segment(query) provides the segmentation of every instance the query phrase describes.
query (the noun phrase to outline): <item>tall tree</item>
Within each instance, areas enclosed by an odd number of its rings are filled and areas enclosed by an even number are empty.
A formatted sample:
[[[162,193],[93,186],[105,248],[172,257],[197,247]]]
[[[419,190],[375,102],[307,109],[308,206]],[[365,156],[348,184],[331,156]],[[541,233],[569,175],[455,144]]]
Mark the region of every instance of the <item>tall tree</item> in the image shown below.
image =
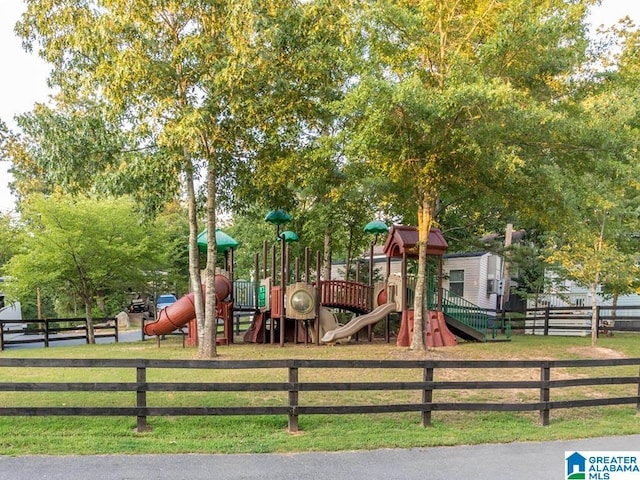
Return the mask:
[[[363,31],[369,39],[364,57],[368,60],[347,103],[352,119],[352,153],[389,178],[402,190],[410,192],[417,208],[419,239],[419,267],[415,300],[415,324],[412,349],[424,349],[426,266],[426,249],[429,232],[443,198],[464,198],[501,197],[509,207],[524,214],[543,211],[553,205],[553,199],[545,194],[546,170],[556,163],[565,140],[554,133],[566,116],[572,97],[571,79],[585,59],[587,41],[583,24],[589,1],[567,2],[560,0],[508,1],[478,0],[451,2],[441,0],[370,2],[363,10]]]
[[[262,205],[265,211],[278,207],[288,211],[305,231],[305,241],[313,248],[325,250],[325,269],[330,268],[330,246],[341,225],[341,195],[354,183],[344,172],[345,159],[341,154],[338,135],[341,129],[340,116],[336,107],[344,95],[353,67],[353,50],[351,46],[354,31],[352,2],[344,0],[332,1],[316,0],[307,2],[292,2],[263,24],[267,27],[260,30],[256,40],[261,47],[255,52],[259,57],[256,70],[261,87],[258,93],[259,101],[253,103],[257,115],[255,145],[253,149],[254,170],[248,171],[249,175],[238,179],[236,210],[242,210],[256,203]]]
[[[140,145],[156,145],[165,153],[164,166],[183,173],[189,208],[190,228],[190,269],[200,336],[200,353],[207,357],[215,356],[215,295],[214,288],[216,203],[232,204],[234,183],[256,171],[251,165],[261,159],[271,162],[276,158],[290,157],[301,140],[300,132],[315,129],[313,115],[301,114],[327,97],[320,94],[326,78],[320,75],[322,69],[313,66],[323,54],[325,45],[313,36],[318,31],[323,40],[332,40],[323,27],[334,24],[326,13],[331,4],[327,2],[298,2],[291,0],[271,0],[267,2],[170,0],[160,3],[149,0],[133,2],[122,0],[34,0],[29,3],[27,12],[17,28],[29,48],[39,44],[42,56],[53,64],[52,82],[60,88],[62,103],[81,104],[91,99],[104,106],[108,119],[133,131]],[[208,239],[209,243],[205,281],[207,301],[202,303],[197,248],[196,181],[201,171],[206,181]]]
[[[598,330],[597,313],[597,291],[603,285],[603,292],[616,296],[634,291],[639,277],[637,246],[637,240],[640,229],[640,195],[638,153],[640,149],[640,96],[637,89],[640,85],[640,69],[638,65],[640,32],[627,22],[626,29],[614,28],[613,32],[621,41],[622,49],[610,58],[610,70],[600,73],[600,80],[580,102],[584,113],[579,130],[573,129],[573,140],[585,147],[579,155],[578,161],[591,167],[589,172],[579,171],[568,179],[557,179],[558,191],[568,207],[567,214],[559,218],[554,227],[556,235],[550,260],[559,264],[572,280],[590,288],[592,300],[592,345],[596,347]]]
[[[151,248],[147,242],[149,235],[137,220],[132,202],[126,200],[77,198],[57,196],[47,197],[33,195],[23,207],[22,216],[26,232],[19,253],[13,256],[4,268],[10,279],[7,283],[7,293],[14,298],[26,297],[38,287],[69,299],[69,293],[82,301],[87,322],[89,343],[94,343],[93,310],[96,305],[96,298],[106,292],[124,292],[127,285],[140,285],[145,270],[149,268]]]

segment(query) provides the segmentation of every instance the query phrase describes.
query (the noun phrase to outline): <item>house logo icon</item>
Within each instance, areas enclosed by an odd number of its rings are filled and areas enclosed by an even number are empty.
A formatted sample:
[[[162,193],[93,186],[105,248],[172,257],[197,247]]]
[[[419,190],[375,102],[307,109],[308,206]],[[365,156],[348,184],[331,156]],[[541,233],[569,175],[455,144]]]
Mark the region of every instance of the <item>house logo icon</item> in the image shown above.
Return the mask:
[[[575,452],[570,455],[566,457],[566,480],[584,480],[586,477],[586,458],[577,452]]]

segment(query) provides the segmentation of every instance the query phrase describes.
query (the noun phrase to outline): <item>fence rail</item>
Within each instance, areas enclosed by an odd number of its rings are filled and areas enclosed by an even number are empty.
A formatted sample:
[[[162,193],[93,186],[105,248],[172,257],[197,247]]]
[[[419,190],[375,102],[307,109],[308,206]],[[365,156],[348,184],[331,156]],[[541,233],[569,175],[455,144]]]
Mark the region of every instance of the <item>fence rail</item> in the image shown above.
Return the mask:
[[[503,311],[491,309],[486,310],[491,315],[495,315],[497,327],[503,329],[508,323],[513,330],[520,331],[528,334],[547,335],[587,335],[591,334],[592,310],[590,306],[544,306],[542,307],[530,308],[520,311]],[[640,332],[640,306],[604,306],[596,306],[596,316],[598,324],[598,333],[631,332]]]
[[[102,359],[32,359],[0,358],[0,392],[135,392],[135,401],[129,406],[25,406],[22,400],[15,406],[0,407],[0,416],[136,416],[138,431],[148,430],[147,418],[151,416],[232,415],[287,415],[289,431],[298,431],[298,416],[317,414],[355,414],[419,412],[423,426],[430,426],[432,412],[445,411],[539,412],[540,424],[549,425],[551,411],[557,409],[614,405],[633,405],[640,414],[640,372],[621,377],[619,367],[640,367],[640,359],[571,360],[451,361],[425,360],[421,361],[305,360],[215,361],[201,360]],[[151,406],[147,398],[148,392],[282,392],[285,397],[281,405],[274,405],[265,400],[264,405],[252,406]],[[285,369],[287,381],[271,382],[148,382],[148,372],[155,369],[188,369],[221,370]],[[93,369],[90,380],[83,382],[9,382],[7,378],[20,377],[20,368],[45,368],[50,370],[76,368],[103,369],[108,372],[118,369],[136,369],[136,382],[99,382]],[[351,381],[332,382],[322,381],[300,381],[300,371],[316,369],[356,370],[352,373],[354,380],[359,378],[358,370],[375,369],[418,370],[417,381],[389,381],[373,382]],[[411,401],[404,394],[399,402],[371,403],[369,395],[362,395],[364,403],[355,405],[316,405],[303,401],[307,392],[375,391],[421,392],[420,401]],[[539,401],[496,402],[434,400],[434,393],[443,390],[480,390],[529,389],[539,393]],[[498,381],[478,378],[485,372],[495,372],[496,369],[530,369],[538,372],[539,380],[516,380]],[[605,395],[601,392],[575,391],[576,398],[551,399],[551,393],[566,387],[610,387],[616,385],[633,386],[626,391]],[[472,369],[474,380],[433,380],[441,373],[451,369]],[[596,368],[616,367],[615,375],[600,375],[595,378],[587,378]],[[561,379],[552,379],[552,371],[569,368],[574,378],[566,378],[568,372],[563,370]],[[347,373],[340,371],[340,378],[348,378]],[[57,403],[52,394],[51,404]]]
[[[86,318],[64,318],[60,319],[16,320],[0,320],[0,351],[4,350],[6,346],[11,345],[41,343],[48,348],[51,342],[73,340],[85,340],[88,344],[88,323]],[[95,338],[113,338],[117,343],[119,336],[117,318],[92,319]]]

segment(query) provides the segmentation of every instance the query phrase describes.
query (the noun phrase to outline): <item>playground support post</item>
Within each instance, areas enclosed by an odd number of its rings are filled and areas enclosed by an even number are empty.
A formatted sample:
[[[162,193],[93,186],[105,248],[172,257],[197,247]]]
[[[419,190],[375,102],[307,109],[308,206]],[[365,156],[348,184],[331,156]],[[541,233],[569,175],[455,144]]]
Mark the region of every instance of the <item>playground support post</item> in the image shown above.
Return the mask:
[[[321,292],[321,256],[320,251],[317,251],[316,256],[316,300],[316,321],[314,322],[315,334],[315,340],[316,346],[320,346],[320,326]]]
[[[272,278],[271,284],[276,286],[276,245],[274,244],[271,249],[271,280]],[[274,329],[275,320],[271,314],[270,319],[270,344],[275,344],[275,327]]]
[[[259,305],[259,293],[260,283],[259,279],[260,263],[259,253],[256,253],[254,259],[255,278],[254,285],[254,315],[258,311]]]
[[[281,261],[280,284],[281,284],[280,301],[281,308],[279,322],[280,333],[279,338],[279,346],[284,348],[285,338],[285,303],[286,275],[286,260],[287,246],[284,235],[280,235],[281,247]]]
[[[376,242],[374,241],[370,242],[369,261],[369,285],[370,289],[369,296],[369,312],[373,311],[374,307],[374,275],[373,271],[374,267],[374,246]],[[368,341],[372,343],[373,337],[373,325],[368,325]]]

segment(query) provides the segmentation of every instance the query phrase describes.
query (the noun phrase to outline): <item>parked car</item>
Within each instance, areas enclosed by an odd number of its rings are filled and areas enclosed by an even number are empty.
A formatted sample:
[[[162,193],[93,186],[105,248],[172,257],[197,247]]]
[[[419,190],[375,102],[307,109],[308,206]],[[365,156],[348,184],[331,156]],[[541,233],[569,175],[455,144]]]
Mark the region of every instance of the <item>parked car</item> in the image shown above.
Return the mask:
[[[177,301],[176,295],[170,294],[163,294],[158,296],[156,304],[156,315],[160,314],[161,310],[171,305]]]
[[[133,299],[132,299],[129,306],[129,312],[132,313],[141,313],[145,312],[149,310],[147,303],[143,298],[138,297]]]

